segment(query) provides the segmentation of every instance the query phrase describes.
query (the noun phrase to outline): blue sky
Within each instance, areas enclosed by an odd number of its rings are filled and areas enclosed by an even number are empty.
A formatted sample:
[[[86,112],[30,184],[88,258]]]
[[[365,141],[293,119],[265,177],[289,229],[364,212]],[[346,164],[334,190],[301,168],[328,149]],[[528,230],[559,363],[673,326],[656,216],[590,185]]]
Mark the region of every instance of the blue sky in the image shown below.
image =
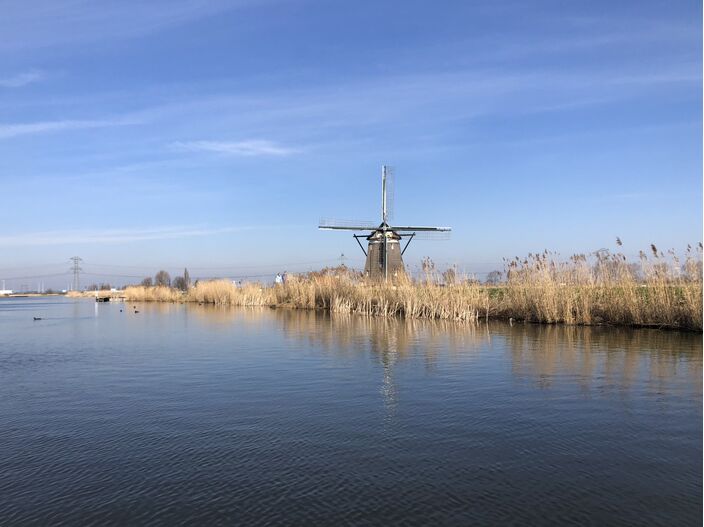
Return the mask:
[[[305,0],[217,2],[174,0],[160,2],[16,1],[3,2],[0,34],[0,278],[29,277],[9,281],[13,287],[45,277],[46,284],[63,285],[69,256],[82,256],[87,281],[128,281],[163,267],[175,271],[188,266],[196,276],[263,274],[332,265],[343,251],[351,264],[362,265],[362,254],[349,234],[317,231],[319,217],[376,220],[379,215],[379,172],[383,162],[396,168],[396,223],[453,226],[450,241],[413,243],[407,254],[411,267],[428,254],[442,267],[453,264],[470,273],[502,268],[501,259],[548,249],[567,255],[613,246],[620,235],[626,253],[634,255],[652,243],[679,251],[702,240],[702,4],[693,1],[573,2],[337,2]]]

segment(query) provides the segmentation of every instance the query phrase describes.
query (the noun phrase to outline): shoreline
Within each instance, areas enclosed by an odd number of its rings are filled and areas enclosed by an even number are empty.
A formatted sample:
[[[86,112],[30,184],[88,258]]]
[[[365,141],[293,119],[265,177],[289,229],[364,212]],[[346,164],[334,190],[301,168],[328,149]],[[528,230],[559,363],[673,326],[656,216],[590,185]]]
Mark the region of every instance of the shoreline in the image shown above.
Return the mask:
[[[338,275],[310,278],[292,277],[286,285],[263,286],[259,284],[248,284],[238,287],[226,280],[202,281],[185,291],[159,286],[150,287],[132,286],[120,291],[95,291],[67,294],[67,297],[91,298],[108,296],[128,302],[154,302],[189,303],[282,309],[303,309],[397,318],[450,320],[476,323],[482,320],[501,320],[506,322],[584,326],[645,328],[702,332],[702,282],[679,284],[625,284],[553,287],[549,284],[521,285],[506,284],[494,286],[463,284],[448,286],[410,282],[395,285],[362,283]]]

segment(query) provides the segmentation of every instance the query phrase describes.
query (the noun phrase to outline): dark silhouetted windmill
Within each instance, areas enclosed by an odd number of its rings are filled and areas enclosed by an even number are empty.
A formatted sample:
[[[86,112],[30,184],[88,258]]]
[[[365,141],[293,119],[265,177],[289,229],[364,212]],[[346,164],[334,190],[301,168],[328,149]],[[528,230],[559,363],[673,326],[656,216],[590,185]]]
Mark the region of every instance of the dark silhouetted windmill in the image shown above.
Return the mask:
[[[402,258],[412,239],[420,233],[427,235],[435,233],[449,233],[451,227],[409,226],[393,226],[389,224],[390,213],[387,207],[387,194],[389,202],[393,202],[392,184],[393,180],[389,166],[382,166],[382,193],[381,222],[378,226],[373,222],[343,222],[332,220],[321,220],[319,229],[332,230],[371,231],[370,234],[357,234],[353,235],[366,257],[365,269],[364,273],[368,278],[386,280],[406,273]],[[366,238],[369,247],[365,250],[359,238]],[[407,238],[405,245],[401,249],[401,238]]]

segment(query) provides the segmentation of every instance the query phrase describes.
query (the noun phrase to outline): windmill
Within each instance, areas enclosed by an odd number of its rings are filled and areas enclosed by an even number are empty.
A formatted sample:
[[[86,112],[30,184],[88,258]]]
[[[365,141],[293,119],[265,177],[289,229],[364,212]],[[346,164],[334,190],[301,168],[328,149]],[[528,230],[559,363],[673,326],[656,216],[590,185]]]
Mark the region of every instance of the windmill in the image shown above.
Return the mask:
[[[372,279],[381,279],[386,280],[390,277],[395,277],[405,273],[402,257],[414,237],[421,233],[427,236],[436,233],[449,233],[451,227],[409,226],[393,226],[388,223],[391,214],[387,205],[387,200],[393,203],[393,180],[390,168],[384,165],[382,169],[382,193],[381,222],[378,226],[373,222],[342,222],[331,220],[321,220],[319,229],[332,230],[370,231],[370,234],[352,234],[366,257],[364,275]],[[366,238],[368,243],[366,251],[359,238]],[[408,238],[402,249],[401,242],[403,238]]]

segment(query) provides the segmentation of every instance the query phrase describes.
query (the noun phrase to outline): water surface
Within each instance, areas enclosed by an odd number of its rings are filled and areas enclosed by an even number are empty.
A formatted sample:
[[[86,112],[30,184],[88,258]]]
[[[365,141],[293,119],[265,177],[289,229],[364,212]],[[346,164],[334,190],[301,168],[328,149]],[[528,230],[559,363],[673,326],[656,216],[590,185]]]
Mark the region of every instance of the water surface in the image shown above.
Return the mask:
[[[699,334],[645,330],[496,324],[473,326],[426,321],[409,322],[285,310],[255,310],[160,304],[97,304],[88,300],[46,299],[0,299],[0,524],[112,524],[469,525],[473,524],[560,525],[700,525],[702,506],[702,342]]]

